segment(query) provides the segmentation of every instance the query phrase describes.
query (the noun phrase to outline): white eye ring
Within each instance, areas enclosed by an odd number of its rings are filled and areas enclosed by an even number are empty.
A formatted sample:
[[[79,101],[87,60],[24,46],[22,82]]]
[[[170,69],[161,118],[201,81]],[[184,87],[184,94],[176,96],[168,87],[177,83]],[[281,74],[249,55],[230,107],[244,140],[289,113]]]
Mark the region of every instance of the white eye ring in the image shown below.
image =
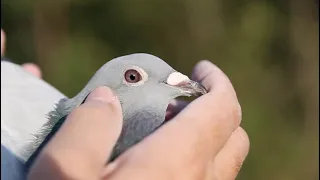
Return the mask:
[[[123,83],[131,86],[139,86],[145,83],[148,79],[148,74],[141,68],[136,66],[132,66],[130,67],[125,69],[123,73]],[[135,82],[128,82],[126,79],[126,73],[131,70],[135,70],[138,73],[141,78],[139,81]]]

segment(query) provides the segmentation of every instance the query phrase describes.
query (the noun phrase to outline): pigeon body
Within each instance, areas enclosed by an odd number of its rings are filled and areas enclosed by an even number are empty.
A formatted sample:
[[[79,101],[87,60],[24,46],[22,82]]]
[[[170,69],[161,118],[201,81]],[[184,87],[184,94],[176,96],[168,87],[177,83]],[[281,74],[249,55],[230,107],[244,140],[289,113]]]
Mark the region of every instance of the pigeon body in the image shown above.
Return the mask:
[[[63,123],[69,113],[76,107],[82,104],[91,91],[100,86],[106,86],[112,89],[118,97],[121,103],[123,114],[123,128],[109,161],[111,161],[123,152],[133,145],[137,143],[154,131],[164,123],[166,111],[167,107],[171,100],[179,96],[183,96],[200,95],[206,93],[205,88],[198,83],[192,81],[186,76],[180,73],[175,70],[161,59],[152,55],[140,53],[138,54],[133,54],[116,58],[103,65],[95,74],[84,88],[74,98],[62,98],[56,106],[54,110],[49,113],[49,118],[40,130],[33,134],[34,137],[28,145],[24,146],[23,150],[22,159],[29,159],[26,164],[29,168],[38,154]]]

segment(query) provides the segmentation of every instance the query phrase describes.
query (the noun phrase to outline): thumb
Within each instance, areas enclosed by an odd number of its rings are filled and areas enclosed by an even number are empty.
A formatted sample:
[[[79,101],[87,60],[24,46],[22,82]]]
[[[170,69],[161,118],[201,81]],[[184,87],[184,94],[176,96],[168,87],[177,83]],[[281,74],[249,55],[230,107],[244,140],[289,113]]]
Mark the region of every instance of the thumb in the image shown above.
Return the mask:
[[[77,121],[74,123],[80,124],[79,120],[83,120],[83,124],[86,131],[78,132],[85,135],[87,132],[92,134],[92,136],[88,137],[88,144],[90,140],[98,144],[91,146],[97,149],[101,149],[101,152],[105,158],[110,154],[121,132],[122,126],[122,120],[123,120],[121,107],[120,102],[116,95],[112,91],[110,88],[103,86],[98,88],[91,92],[84,103],[73,113],[71,113],[70,121]],[[103,165],[107,159],[104,158]]]
[[[100,87],[91,92],[83,104],[73,110],[68,116],[66,120],[60,129],[43,150],[37,162],[35,162],[33,170],[38,168],[37,172],[33,172],[31,177],[44,177],[48,176],[48,169],[52,170],[57,168],[49,167],[53,164],[64,172],[49,172],[50,175],[56,176],[63,175],[72,178],[89,179],[87,178],[101,173],[101,170],[105,165],[120,134],[122,125],[122,115],[120,102],[108,87]],[[56,177],[60,180],[63,177]],[[39,171],[39,169],[43,169],[45,171]]]

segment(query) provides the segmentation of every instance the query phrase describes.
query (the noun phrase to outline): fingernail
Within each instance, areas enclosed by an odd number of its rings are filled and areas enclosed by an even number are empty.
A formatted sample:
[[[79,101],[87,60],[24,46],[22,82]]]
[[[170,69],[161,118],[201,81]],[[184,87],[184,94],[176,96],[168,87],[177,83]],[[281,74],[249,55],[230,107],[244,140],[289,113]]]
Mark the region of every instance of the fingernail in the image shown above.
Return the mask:
[[[86,102],[95,101],[99,101],[105,103],[109,103],[113,101],[116,97],[110,88],[103,86],[101,86],[92,91],[89,95],[86,100]]]

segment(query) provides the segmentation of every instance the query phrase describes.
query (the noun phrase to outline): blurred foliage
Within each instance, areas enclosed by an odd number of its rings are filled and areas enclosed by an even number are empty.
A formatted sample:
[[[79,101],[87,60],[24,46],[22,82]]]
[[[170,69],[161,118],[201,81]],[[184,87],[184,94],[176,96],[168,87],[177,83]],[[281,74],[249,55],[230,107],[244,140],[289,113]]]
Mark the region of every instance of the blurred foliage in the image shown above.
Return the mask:
[[[34,62],[40,65],[44,73],[44,78],[68,96],[74,96],[87,82],[92,75],[102,64],[115,57],[138,52],[151,53],[165,60],[179,71],[190,74],[195,63],[203,59],[209,59],[225,71],[235,86],[243,111],[243,120],[242,125],[248,133],[251,141],[251,150],[238,179],[266,180],[275,179],[287,180],[304,179],[318,179],[319,138],[319,98],[318,94],[319,88],[318,80],[319,66],[319,26],[318,11],[319,5],[317,1],[279,0],[240,0],[236,1],[224,0],[123,0],[111,1],[93,0],[89,1],[71,0],[44,1],[26,0],[1,0],[1,27],[6,31],[8,42],[6,55],[18,63]]]

